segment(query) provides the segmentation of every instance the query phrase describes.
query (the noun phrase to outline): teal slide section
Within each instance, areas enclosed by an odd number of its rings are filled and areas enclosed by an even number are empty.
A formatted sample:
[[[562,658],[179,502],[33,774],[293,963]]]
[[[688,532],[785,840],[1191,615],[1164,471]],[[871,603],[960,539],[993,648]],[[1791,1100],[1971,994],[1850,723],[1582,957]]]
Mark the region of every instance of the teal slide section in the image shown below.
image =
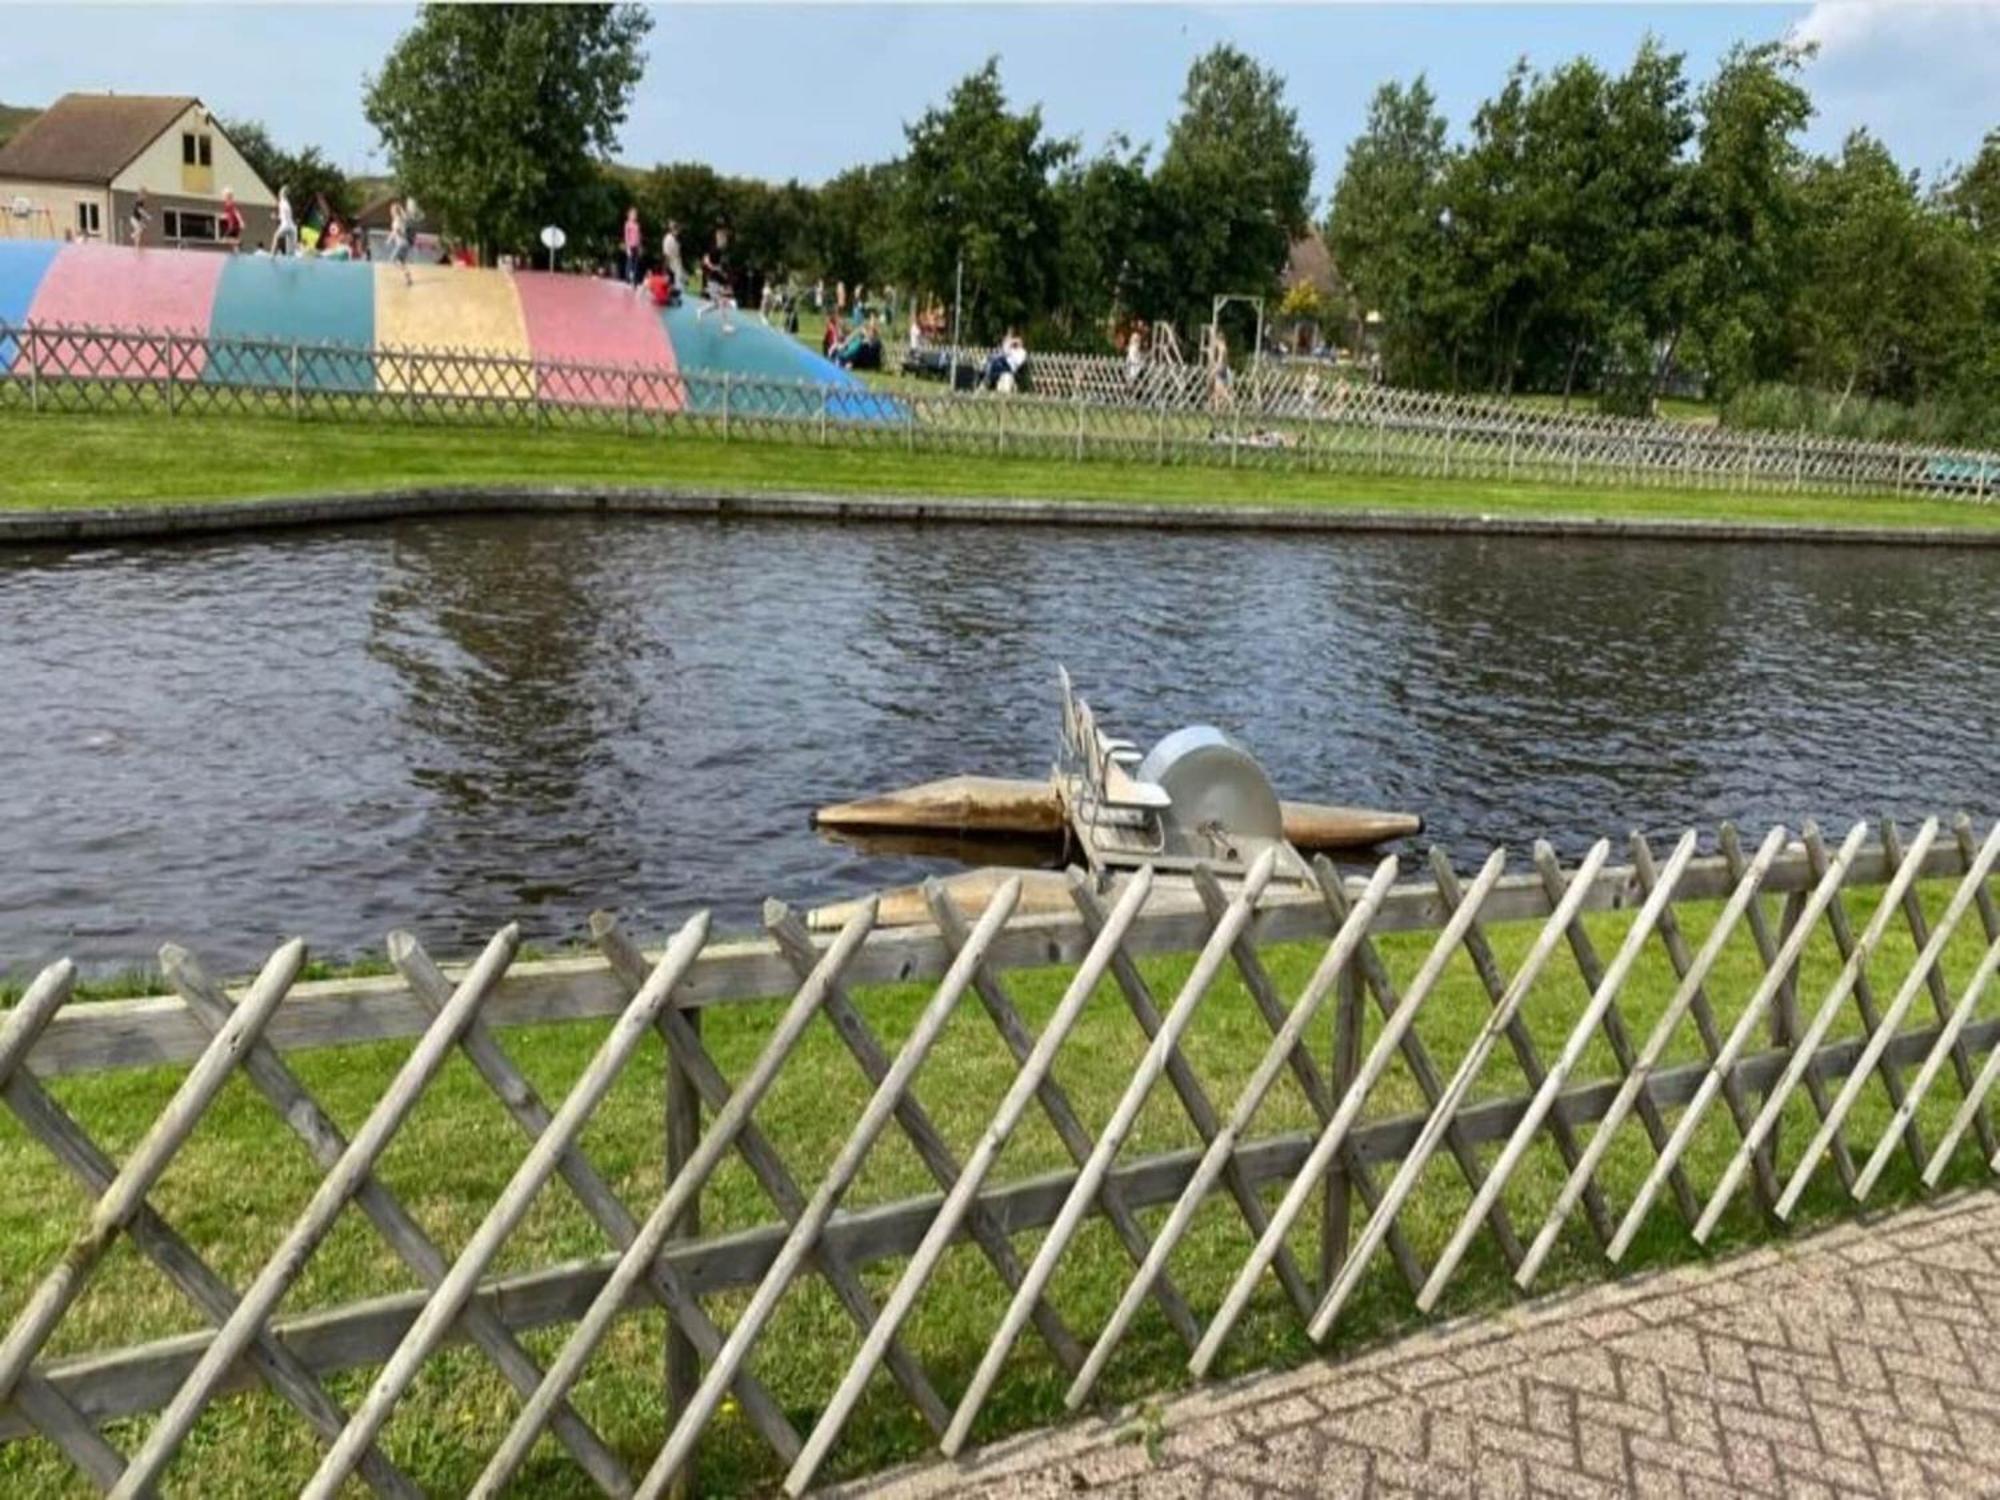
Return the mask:
[[[905,403],[875,393],[851,373],[819,355],[791,335],[739,310],[730,315],[734,333],[724,333],[720,314],[698,315],[700,300],[691,296],[679,307],[660,312],[673,348],[677,367],[686,384],[688,409],[699,412],[720,410],[725,376],[737,381],[833,386],[831,418],[883,421],[908,420]],[[794,416],[818,405],[818,390],[793,394],[758,389],[754,385],[730,391],[733,411],[769,409]]]
[[[374,268],[366,263],[260,256],[231,256],[218,286],[211,323],[211,335],[218,340],[271,340],[283,349],[224,350],[208,362],[203,378],[214,383],[279,385],[289,379],[290,346],[296,341],[301,347],[299,382],[302,388],[370,392],[375,386],[372,364],[364,354],[335,350],[314,350],[315,345],[344,345],[348,351],[367,348],[374,340]]]
[[[19,324],[26,321],[38,287],[61,247],[58,241],[0,241],[0,323]],[[16,340],[0,338],[0,371],[10,369],[18,353]]]

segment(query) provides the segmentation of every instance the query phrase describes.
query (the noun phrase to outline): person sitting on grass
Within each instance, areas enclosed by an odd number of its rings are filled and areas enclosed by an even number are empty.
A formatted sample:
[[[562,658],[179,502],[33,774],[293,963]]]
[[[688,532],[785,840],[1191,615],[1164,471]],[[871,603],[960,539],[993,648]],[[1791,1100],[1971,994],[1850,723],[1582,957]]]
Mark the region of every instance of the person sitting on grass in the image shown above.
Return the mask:
[[[830,310],[827,315],[823,328],[822,341],[822,351],[824,356],[831,359],[836,349],[842,345],[846,336],[846,329],[840,314],[837,310]]]
[[[844,368],[864,370],[880,370],[882,366],[882,345],[878,322],[871,316],[834,350],[832,356],[834,362]]]
[[[1010,327],[1001,343],[988,360],[984,372],[984,383],[987,389],[1012,393],[1021,385],[1027,357],[1025,343],[1015,328]]]

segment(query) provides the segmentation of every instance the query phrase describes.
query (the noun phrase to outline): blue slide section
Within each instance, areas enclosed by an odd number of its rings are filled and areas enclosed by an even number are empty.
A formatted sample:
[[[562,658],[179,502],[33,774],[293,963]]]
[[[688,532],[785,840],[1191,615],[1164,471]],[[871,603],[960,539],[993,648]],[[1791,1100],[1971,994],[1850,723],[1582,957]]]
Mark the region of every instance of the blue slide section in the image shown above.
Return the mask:
[[[311,346],[326,344],[365,349],[374,342],[374,267],[366,263],[265,256],[230,256],[216,293],[210,329],[215,339],[270,340],[286,349],[226,351],[208,363],[203,378],[215,383],[268,385],[289,379],[289,345],[301,344],[300,386],[317,390],[373,391],[375,384],[372,364],[365,356],[328,351],[310,352]]]
[[[0,241],[0,323],[18,324],[26,322],[39,285],[61,248],[59,241]],[[0,338],[0,371],[10,370],[18,353],[16,340]]]
[[[817,354],[794,337],[741,310],[730,315],[734,333],[724,333],[720,314],[698,317],[699,299],[690,297],[681,306],[660,313],[674,348],[676,365],[686,384],[688,409],[703,412],[719,410],[725,374],[738,380],[835,387],[828,415],[835,420],[906,421],[910,417],[904,402],[873,392],[855,375]],[[768,408],[779,414],[800,415],[817,407],[818,391],[780,392],[752,388],[731,390],[732,409],[747,411]]]

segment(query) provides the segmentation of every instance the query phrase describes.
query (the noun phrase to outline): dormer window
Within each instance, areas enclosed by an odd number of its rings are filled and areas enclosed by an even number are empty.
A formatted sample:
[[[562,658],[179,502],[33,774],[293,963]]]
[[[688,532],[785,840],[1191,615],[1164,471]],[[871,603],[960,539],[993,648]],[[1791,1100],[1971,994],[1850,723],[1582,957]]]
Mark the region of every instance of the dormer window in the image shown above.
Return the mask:
[[[212,163],[212,137],[206,133],[184,132],[182,136],[183,162],[187,166],[211,167]]]

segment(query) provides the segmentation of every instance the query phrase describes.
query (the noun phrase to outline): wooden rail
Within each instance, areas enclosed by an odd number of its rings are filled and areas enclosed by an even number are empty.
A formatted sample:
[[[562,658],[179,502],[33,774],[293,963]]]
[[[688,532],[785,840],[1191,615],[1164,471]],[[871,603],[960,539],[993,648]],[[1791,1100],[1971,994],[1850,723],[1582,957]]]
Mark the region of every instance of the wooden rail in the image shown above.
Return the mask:
[[[1206,1375],[1272,1274],[1285,1307],[1316,1343],[1329,1340],[1380,1250],[1428,1311],[1484,1239],[1526,1290],[1577,1213],[1588,1244],[1614,1264],[1666,1209],[1698,1241],[1746,1185],[1769,1223],[1783,1225],[1828,1161],[1849,1197],[1866,1201],[1899,1150],[1934,1185],[2000,1082],[2000,1023],[1978,1013],[2000,967],[2000,828],[1849,829],[1836,848],[1774,828],[1748,858],[1730,829],[1709,858],[1687,832],[1661,862],[1638,834],[1621,869],[1601,841],[1572,869],[1538,848],[1534,875],[1508,876],[1499,850],[1466,882],[1438,855],[1425,882],[1398,884],[1395,859],[1350,883],[1322,863],[1313,896],[1269,896],[1269,855],[1232,888],[1199,871],[1191,898],[1167,902],[1144,871],[1109,905],[1079,876],[1073,918],[1016,920],[1013,882],[972,922],[933,888],[934,931],[875,931],[870,906],[824,947],[774,903],[766,943],[715,944],[701,915],[648,957],[607,919],[593,924],[602,958],[523,965],[505,928],[466,969],[446,974],[405,934],[390,941],[397,979],[300,985],[301,946],[285,944],[237,999],[179,948],[163,954],[173,999],[70,1005],[75,969],[53,964],[0,1020],[0,1100],[93,1198],[76,1239],[22,1298],[0,1342],[0,1443],[39,1434],[108,1494],[153,1494],[210,1404],[248,1386],[267,1386],[317,1434],[322,1458],[304,1493],[330,1497],[353,1476],[382,1494],[419,1491],[377,1441],[427,1366],[447,1344],[474,1344],[518,1393],[520,1404],[472,1491],[502,1493],[545,1431],[604,1494],[659,1496],[693,1470],[702,1436],[730,1399],[800,1492],[832,1453],[877,1369],[885,1369],[948,1454],[967,1444],[1030,1325],[1066,1373],[1070,1406],[1088,1402],[1150,1301]],[[320,1183],[246,1290],[233,1290],[152,1203],[155,1186],[239,1070],[320,1164]],[[376,1175],[377,1164],[442,1066],[462,1055],[529,1143],[462,1247],[439,1247]],[[615,1324],[654,1304],[688,1352],[669,1388],[661,1445],[637,1456],[609,1443],[569,1401]],[[811,1027],[826,1019],[871,1089],[827,1167],[800,1183],[754,1117]],[[665,1187],[644,1214],[624,1205],[580,1144],[593,1114],[651,1035],[664,1040],[675,1076]],[[73,1308],[121,1235],[191,1300],[212,1331],[59,1358],[44,1353]],[[1009,1297],[963,1388],[948,1399],[901,1337],[947,1255],[966,1244],[993,1266]],[[803,1276],[823,1278],[862,1340],[798,1428],[798,1401],[764,1388],[754,1363],[780,1303]],[[1018,1069],[974,1141],[953,1143],[919,1104],[913,1087],[961,1009],[983,1010]],[[116,1165],[42,1082],[53,1073],[189,1062],[152,1130]],[[358,1207],[425,1289],[287,1317],[278,1311],[347,1205]],[[281,1052],[394,1034],[417,1040],[351,1138],[335,1126]],[[1107,984],[1121,995],[1145,1044],[1102,1121],[1089,1120],[1053,1073],[1076,1024]],[[608,1256],[495,1277],[496,1260],[557,1175],[616,1247]],[[1227,974],[1238,978],[1270,1034],[1246,1080],[1217,1098],[1183,1043]],[[506,1053],[501,1027],[590,1016],[614,1018],[564,1099],[546,1105]],[[1228,1198],[1248,1248],[1219,1300],[1176,1286],[1172,1263],[1200,1208]],[[695,1024],[701,1008],[787,993],[741,1077],[724,1075]],[[892,1128],[914,1147],[937,1191],[848,1213],[842,1199]],[[1123,1276],[1116,1308],[1085,1342],[1048,1295],[1058,1271],[1086,1253]],[[738,1158],[772,1202],[768,1222],[722,1235],[689,1229],[706,1183]],[[1418,1027],[1461,953],[1490,1007],[1449,1055]],[[860,985],[921,979],[931,996],[893,1051],[874,1036]],[[1075,1165],[1023,1180],[995,1181],[1007,1141],[1038,1111]],[[1567,954],[1587,997],[1547,1058],[1526,1026]],[[1198,1144],[1125,1160],[1129,1134],[1155,1095],[1173,1097]],[[1038,1036],[1022,1021],[1007,976],[1051,964],[1075,971]],[[1431,1159],[1444,1156],[1470,1196],[1442,1236],[1418,1231]],[[1621,1219],[1598,1178],[1610,1152],[1642,1138],[1651,1166]],[[1697,1184],[1688,1146],[1721,1100],[1737,1140],[1716,1181]],[[1291,1075],[1312,1108],[1308,1129],[1255,1134],[1272,1088]],[[1310,976],[1288,1001],[1264,962],[1280,942],[1319,946]],[[1556,1166],[1561,1184],[1526,1232],[1518,1183],[1529,1161]],[[1643,1017],[1627,1003],[1640,965],[1664,957],[1672,998]],[[1434,934],[1401,988],[1377,940],[1394,932]],[[1415,1083],[1423,1109],[1384,1119],[1370,1105],[1393,1068]],[[1949,1068],[1958,1104],[1935,1144],[1918,1134],[1919,1115]],[[1731,942],[1753,946],[1758,970],[1744,994],[1723,994],[1721,955]],[[1859,1101],[1874,1088],[1890,1106],[1889,1125],[1865,1148],[1849,1139]],[[1832,985],[1802,997],[1802,958],[1816,937],[1839,956]],[[1812,1138],[1786,1156],[1775,1125],[1800,1094],[1817,1116]],[[1518,1096],[1479,1098],[1494,1053],[1506,1048],[1527,1083]],[[351,1413],[321,1383],[357,1365],[380,1369]],[[1604,960],[1582,918],[1613,907],[1634,913]],[[1172,996],[1152,992],[1140,958],[1191,954]],[[1325,1226],[1317,1273],[1294,1261],[1287,1238],[1302,1221]],[[1489,938],[1503,921],[1534,927],[1511,975]],[[1873,990],[1894,931],[1911,944],[1884,1002]],[[129,1454],[106,1439],[107,1423],[159,1412]],[[1692,948],[1675,911],[1698,899],[1720,906]],[[880,1305],[859,1272],[887,1258],[906,1262]],[[531,1329],[568,1327],[545,1368],[521,1341]],[[1315,1061],[1314,1027],[1332,1016],[1331,1078]],[[1691,1021],[1702,1059],[1663,1065]],[[1600,1041],[1616,1076],[1576,1078]],[[741,1309],[720,1327],[707,1299],[734,1289]],[[1963,986],[1955,994],[1943,961],[1956,940]],[[1773,934],[1764,903],[1777,896],[1786,912]],[[1094,1217],[1113,1231],[1100,1241],[1078,1233]],[[1045,1230],[1025,1262],[1014,1241]],[[1383,1024],[1362,1030],[1369,993]],[[1138,1211],[1166,1205],[1156,1231]]]

